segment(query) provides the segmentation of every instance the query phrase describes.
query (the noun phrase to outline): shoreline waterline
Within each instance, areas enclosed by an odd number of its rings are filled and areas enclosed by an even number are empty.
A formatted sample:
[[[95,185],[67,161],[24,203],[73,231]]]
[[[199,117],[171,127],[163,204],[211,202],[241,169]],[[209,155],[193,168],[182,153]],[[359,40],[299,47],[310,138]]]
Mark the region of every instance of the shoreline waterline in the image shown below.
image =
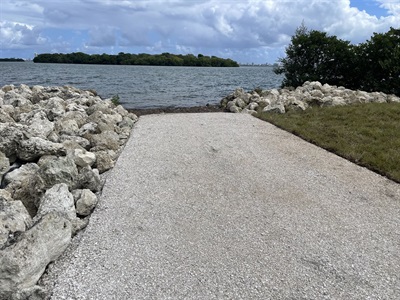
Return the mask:
[[[135,66],[103,65],[76,65],[54,64],[16,63],[5,63],[0,63],[0,86],[12,84],[16,86],[23,84],[30,86],[38,85],[43,86],[71,86],[85,90],[95,90],[100,97],[106,99],[118,95],[121,103],[126,109],[153,109],[171,107],[187,107],[211,105],[218,105],[220,100],[238,87],[250,90],[257,88],[268,89],[277,88],[281,85],[283,77],[273,73],[273,67],[258,67],[242,66],[238,68],[177,67]]]

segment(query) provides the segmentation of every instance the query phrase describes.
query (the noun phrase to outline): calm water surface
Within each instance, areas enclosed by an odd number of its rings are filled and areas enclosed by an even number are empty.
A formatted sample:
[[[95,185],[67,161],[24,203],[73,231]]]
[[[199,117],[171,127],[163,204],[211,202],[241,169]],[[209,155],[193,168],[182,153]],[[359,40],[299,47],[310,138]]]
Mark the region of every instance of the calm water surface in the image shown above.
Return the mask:
[[[123,106],[127,108],[187,107],[219,103],[221,98],[233,92],[235,88],[241,87],[247,90],[252,90],[257,87],[267,89],[279,87],[283,78],[273,73],[272,67],[250,67],[228,68],[177,67],[139,66],[91,65],[52,64],[37,64],[30,62],[0,62],[0,87],[7,84],[19,85],[20,84],[49,86],[68,85],[83,89],[95,89],[101,97],[106,98],[118,95]]]

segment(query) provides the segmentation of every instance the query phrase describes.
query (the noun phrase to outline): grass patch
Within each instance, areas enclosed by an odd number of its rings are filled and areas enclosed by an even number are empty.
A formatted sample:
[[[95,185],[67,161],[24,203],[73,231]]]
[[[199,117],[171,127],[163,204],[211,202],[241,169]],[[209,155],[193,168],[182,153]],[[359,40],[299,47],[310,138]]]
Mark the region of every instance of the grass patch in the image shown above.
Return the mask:
[[[116,95],[115,95],[111,98],[111,102],[116,106],[120,105],[120,98],[118,94]]]
[[[314,107],[305,111],[290,111],[286,114],[260,113],[258,117],[298,136],[305,140],[343,157],[353,162],[366,167],[395,181],[400,183],[400,103],[371,103],[355,105],[319,108]]]

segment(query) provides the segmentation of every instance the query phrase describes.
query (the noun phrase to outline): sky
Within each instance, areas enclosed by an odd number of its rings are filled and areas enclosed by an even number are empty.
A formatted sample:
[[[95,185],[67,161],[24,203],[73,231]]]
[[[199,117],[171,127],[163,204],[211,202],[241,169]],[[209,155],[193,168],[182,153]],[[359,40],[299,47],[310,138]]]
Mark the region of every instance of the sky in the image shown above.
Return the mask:
[[[10,57],[32,59],[35,53],[68,53],[73,52],[118,54],[118,52],[159,54],[165,52],[177,54],[202,54],[234,59],[240,63],[253,63],[257,64],[272,63],[285,56],[285,49],[296,29],[303,23],[308,29],[324,31],[355,44],[367,41],[375,32],[380,33],[387,32],[391,27],[400,28],[400,0],[160,0],[0,0],[0,58]]]

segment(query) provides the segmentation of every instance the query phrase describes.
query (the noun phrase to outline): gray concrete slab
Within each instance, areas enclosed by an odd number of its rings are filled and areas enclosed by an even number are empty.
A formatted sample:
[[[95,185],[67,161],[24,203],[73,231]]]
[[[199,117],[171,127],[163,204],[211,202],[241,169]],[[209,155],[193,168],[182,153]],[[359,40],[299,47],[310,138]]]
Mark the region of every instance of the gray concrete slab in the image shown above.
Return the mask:
[[[89,225],[63,271],[55,280],[52,299],[400,299],[400,186],[395,183],[306,142],[269,124],[247,115],[214,113],[210,114],[176,114],[143,116],[136,125],[129,141],[107,180],[99,206],[93,214]]]

